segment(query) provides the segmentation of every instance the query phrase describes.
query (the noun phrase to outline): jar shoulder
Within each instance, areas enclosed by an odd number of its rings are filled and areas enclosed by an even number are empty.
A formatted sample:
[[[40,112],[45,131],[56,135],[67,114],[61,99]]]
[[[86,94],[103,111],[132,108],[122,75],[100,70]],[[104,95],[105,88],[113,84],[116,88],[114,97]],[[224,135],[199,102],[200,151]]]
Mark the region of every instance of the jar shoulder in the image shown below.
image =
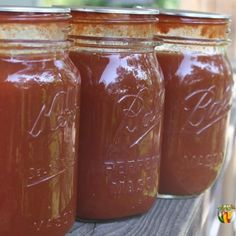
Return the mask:
[[[193,52],[184,53],[182,52],[177,53],[160,51],[156,53],[157,59],[159,63],[164,74],[165,80],[166,82],[170,81],[174,82],[175,81],[184,85],[193,86],[191,85],[202,83],[213,83],[226,82],[233,84],[232,68],[228,59],[225,54],[212,54]]]
[[[163,78],[154,53],[123,53],[125,52],[120,53],[88,52],[81,52],[75,51],[70,53],[71,59],[80,71],[82,79],[83,86],[90,85],[96,86],[99,85],[103,85],[107,87],[112,86],[129,86],[140,83],[151,84],[157,84],[157,86],[162,86]]]
[[[24,88],[26,87],[30,87],[30,85],[39,85],[37,86],[45,85],[66,83],[71,84],[80,84],[80,77],[79,73],[77,69],[68,57],[64,57],[44,56],[28,56],[19,56],[14,57],[0,56],[0,65],[1,71],[0,80],[0,84],[11,84],[15,86]]]

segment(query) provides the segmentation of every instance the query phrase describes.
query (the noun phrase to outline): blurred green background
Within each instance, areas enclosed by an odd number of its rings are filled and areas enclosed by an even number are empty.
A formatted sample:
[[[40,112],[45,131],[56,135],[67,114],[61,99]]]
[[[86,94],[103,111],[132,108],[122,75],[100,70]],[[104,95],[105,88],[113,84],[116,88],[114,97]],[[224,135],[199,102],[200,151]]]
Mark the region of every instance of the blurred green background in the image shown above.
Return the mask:
[[[68,5],[81,5],[100,6],[116,6],[131,7],[139,5],[146,6],[154,6],[164,8],[178,8],[179,4],[179,0],[56,0],[46,1],[64,5],[70,4]]]
[[[116,6],[131,7],[139,5],[146,6],[152,6],[164,8],[178,8],[180,0],[0,0],[0,5],[13,5],[30,6],[34,5],[41,6],[62,5],[85,6],[85,5],[90,6]]]

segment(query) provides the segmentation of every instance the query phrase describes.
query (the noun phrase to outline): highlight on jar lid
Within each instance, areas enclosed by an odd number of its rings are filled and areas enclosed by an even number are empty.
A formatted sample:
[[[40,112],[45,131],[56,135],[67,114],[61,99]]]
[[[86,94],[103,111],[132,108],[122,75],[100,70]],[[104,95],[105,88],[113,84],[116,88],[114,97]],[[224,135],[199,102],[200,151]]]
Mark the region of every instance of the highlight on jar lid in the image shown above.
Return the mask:
[[[98,7],[85,7],[77,8],[71,7],[72,19],[72,23],[73,23],[71,35],[76,36],[103,37],[133,38],[153,38],[153,31],[158,20],[157,15],[160,11],[156,9],[146,9],[124,8]]]
[[[0,9],[0,40],[51,40],[55,41],[66,40],[68,35],[69,29],[69,22],[71,18],[70,12],[70,8],[44,7],[18,7],[2,6]]]
[[[229,19],[231,18],[230,15],[221,14],[209,12],[204,12],[194,11],[186,10],[168,9],[159,9],[159,14],[161,15],[176,16],[180,16],[192,18],[198,18],[215,19]]]
[[[183,37],[203,39],[227,39],[230,31],[229,25],[231,18],[229,15],[214,13],[202,12],[182,10],[166,9],[159,9],[159,16],[158,14],[159,21],[157,25],[156,30],[157,35],[164,35],[178,37]]]
[[[17,7],[5,6],[1,6],[0,8],[0,12],[7,12],[30,13],[70,13],[70,8],[52,7]]]
[[[160,12],[159,11],[158,9],[140,8],[125,8],[107,7],[71,7],[71,8],[72,11],[83,12],[103,13],[104,14],[115,14],[140,15],[156,15]]]

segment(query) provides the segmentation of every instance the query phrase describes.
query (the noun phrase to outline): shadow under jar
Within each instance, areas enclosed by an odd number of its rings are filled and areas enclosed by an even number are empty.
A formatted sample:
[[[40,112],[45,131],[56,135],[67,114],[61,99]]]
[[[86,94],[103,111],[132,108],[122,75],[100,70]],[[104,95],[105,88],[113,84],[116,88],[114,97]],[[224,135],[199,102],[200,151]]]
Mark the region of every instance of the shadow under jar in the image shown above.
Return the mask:
[[[219,173],[224,160],[227,125],[228,117],[231,106],[231,99],[233,82],[231,68],[225,51],[228,41],[229,24],[230,20],[228,16],[196,12],[178,11],[166,11],[160,12],[159,21],[156,30],[156,36],[163,40],[163,44],[156,48],[156,55],[162,69],[164,75],[165,87],[166,91],[165,100],[162,155],[161,163],[159,197],[169,198],[174,197],[184,197],[198,195],[203,192],[212,185]]]
[[[68,27],[71,16],[68,9],[44,8],[0,7],[0,14],[0,133],[0,187],[0,235],[10,236],[23,235],[56,236],[63,236],[71,228],[75,217],[76,181],[76,159],[78,123],[80,78],[77,69],[69,58],[69,48],[70,44],[67,40]]]
[[[155,201],[158,188],[159,174],[160,149],[164,88],[163,81],[154,52],[153,32],[157,20],[155,16],[156,11],[103,8],[72,9],[73,23],[71,36],[75,41],[75,45],[70,54],[72,60],[81,72],[82,85],[79,159],[78,194],[78,202],[77,215],[79,219],[96,221],[101,220],[108,220],[140,214],[146,212]]]

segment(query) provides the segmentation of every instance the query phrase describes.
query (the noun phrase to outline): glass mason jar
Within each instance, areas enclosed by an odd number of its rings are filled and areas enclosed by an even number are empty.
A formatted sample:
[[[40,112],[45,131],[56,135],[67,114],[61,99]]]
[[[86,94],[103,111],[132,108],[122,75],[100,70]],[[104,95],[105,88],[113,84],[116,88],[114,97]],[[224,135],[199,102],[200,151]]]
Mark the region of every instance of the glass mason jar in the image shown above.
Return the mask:
[[[220,171],[224,159],[227,122],[231,105],[231,99],[233,82],[231,68],[226,53],[226,48],[228,41],[229,24],[230,20],[228,16],[195,12],[166,10],[161,12],[159,18],[159,22],[156,29],[156,36],[163,41],[162,45],[156,48],[156,55],[162,69],[164,76],[166,93],[165,100],[163,143],[162,149],[159,197],[178,197],[198,195],[204,191],[212,185]]]
[[[1,158],[0,175],[0,235],[10,236],[17,235],[63,236],[72,226],[75,217],[76,181],[76,153],[77,147],[76,143],[79,103],[80,78],[78,71],[69,58],[69,49],[70,43],[67,39],[70,17],[69,9],[45,8],[0,7],[0,109],[1,113],[0,120],[0,144]]]
[[[72,9],[72,19],[73,23],[71,36],[75,41],[75,45],[70,54],[71,59],[80,70],[82,82],[81,97],[81,108],[78,189],[78,202],[77,215],[79,219],[94,220],[107,220],[134,215],[146,212],[153,205],[158,189],[161,133],[164,87],[163,81],[154,52],[153,30],[157,21],[155,15],[156,11],[128,9],[98,8]]]

